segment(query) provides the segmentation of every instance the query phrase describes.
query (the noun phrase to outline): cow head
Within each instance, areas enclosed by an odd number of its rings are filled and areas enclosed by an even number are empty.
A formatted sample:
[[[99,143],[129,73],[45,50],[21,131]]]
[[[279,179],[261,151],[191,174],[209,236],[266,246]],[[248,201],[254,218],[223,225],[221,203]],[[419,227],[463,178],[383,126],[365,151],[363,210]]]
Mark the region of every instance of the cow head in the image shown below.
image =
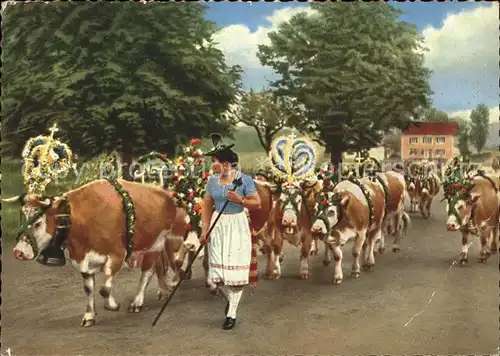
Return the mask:
[[[330,233],[331,229],[337,225],[340,220],[342,208],[346,206],[348,201],[348,196],[342,198],[338,192],[328,192],[321,195],[321,198],[316,203],[314,210],[315,214],[311,228],[311,233],[321,239],[323,239]]]
[[[21,209],[24,220],[23,225],[16,239],[17,243],[13,249],[13,253],[16,259],[21,260],[33,260],[47,247],[55,234],[55,211],[54,207],[57,206],[57,198],[50,198],[27,195],[3,200],[3,202],[11,203],[16,202],[22,205]]]
[[[446,222],[446,227],[448,231],[456,231],[462,228],[467,228],[469,224],[471,218],[472,212],[480,197],[480,194],[474,194],[469,197],[466,197],[459,195],[448,197],[447,202],[446,209],[448,214],[448,218]]]
[[[280,194],[276,203],[282,213],[282,219],[281,224],[284,230],[284,233],[292,235],[298,231],[298,226],[303,200],[302,190],[299,184],[295,183],[286,183],[281,186]]]

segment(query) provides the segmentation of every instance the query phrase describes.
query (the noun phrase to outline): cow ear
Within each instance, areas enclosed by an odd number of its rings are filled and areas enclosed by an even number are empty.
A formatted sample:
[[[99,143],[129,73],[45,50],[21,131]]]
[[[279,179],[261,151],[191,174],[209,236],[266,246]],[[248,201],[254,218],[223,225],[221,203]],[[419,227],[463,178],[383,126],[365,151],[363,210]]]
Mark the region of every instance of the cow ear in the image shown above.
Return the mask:
[[[345,196],[341,199],[340,204],[341,206],[346,207],[349,201],[350,197],[349,196]]]
[[[471,205],[476,204],[479,199],[482,196],[479,194],[474,194],[474,196],[473,194],[469,200],[469,204]]]

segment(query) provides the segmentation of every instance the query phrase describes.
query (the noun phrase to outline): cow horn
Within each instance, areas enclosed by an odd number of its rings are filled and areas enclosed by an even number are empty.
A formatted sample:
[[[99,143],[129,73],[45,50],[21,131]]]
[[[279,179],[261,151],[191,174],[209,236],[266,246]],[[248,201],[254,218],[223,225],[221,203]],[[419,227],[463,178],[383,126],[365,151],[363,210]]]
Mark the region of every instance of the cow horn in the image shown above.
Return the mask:
[[[21,198],[21,195],[17,195],[19,196],[10,197],[12,198],[1,199],[1,201],[7,203],[11,203],[20,202]]]
[[[39,201],[40,205],[42,205],[44,207],[48,207],[50,206],[52,202],[50,198],[45,198],[47,199],[41,200]]]

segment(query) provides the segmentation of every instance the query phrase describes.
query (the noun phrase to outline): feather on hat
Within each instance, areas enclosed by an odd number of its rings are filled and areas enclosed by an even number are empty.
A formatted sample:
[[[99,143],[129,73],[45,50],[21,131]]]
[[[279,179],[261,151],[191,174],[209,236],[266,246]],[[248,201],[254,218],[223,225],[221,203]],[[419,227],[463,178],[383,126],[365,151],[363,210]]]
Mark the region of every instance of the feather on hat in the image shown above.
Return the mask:
[[[205,156],[212,156],[223,151],[229,150],[235,145],[233,144],[229,144],[227,145],[222,143],[222,137],[220,134],[214,133],[215,134],[211,134],[211,138],[213,145],[213,149],[205,153]]]

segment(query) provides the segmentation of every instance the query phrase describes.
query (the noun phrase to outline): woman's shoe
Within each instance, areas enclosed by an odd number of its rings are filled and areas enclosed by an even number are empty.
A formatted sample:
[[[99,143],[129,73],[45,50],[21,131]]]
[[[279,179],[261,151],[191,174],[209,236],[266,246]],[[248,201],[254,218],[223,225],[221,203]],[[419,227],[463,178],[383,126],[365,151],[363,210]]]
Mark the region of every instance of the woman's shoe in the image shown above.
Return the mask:
[[[236,319],[235,318],[227,317],[226,318],[222,326],[223,330],[228,330],[233,329],[236,323]]]

